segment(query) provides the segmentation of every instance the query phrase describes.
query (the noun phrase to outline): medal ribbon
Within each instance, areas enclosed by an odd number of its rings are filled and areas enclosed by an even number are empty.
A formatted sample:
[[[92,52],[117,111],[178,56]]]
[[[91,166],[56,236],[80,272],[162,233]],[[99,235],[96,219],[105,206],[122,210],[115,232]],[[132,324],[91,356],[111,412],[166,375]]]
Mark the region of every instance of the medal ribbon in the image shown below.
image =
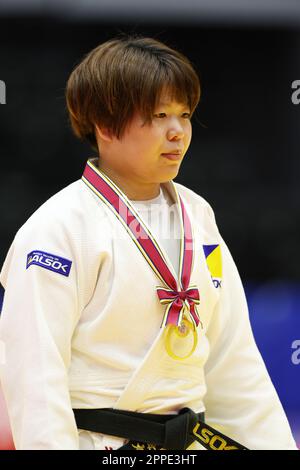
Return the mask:
[[[197,288],[193,287],[188,288],[186,291],[174,291],[160,287],[157,288],[157,293],[160,300],[161,304],[168,304],[164,317],[163,322],[163,326],[167,324],[180,325],[182,320],[183,315],[185,311],[188,312],[195,326],[199,325],[199,317],[198,313],[196,309],[196,305],[200,303],[199,292]]]
[[[200,321],[196,306],[200,303],[199,292],[196,286],[189,286],[193,259],[193,238],[190,220],[186,211],[182,200],[179,195],[173,182],[171,182],[177,198],[177,202],[180,208],[182,238],[181,236],[180,263],[180,281],[179,285],[170,270],[163,254],[159,246],[149,230],[140,218],[138,214],[124,193],[107,176],[94,166],[90,159],[86,165],[82,179],[93,192],[112,210],[129,234],[155,273],[165,285],[167,287],[157,287],[157,294],[159,299],[162,304],[167,306],[161,326],[165,326],[169,324],[180,325],[185,311],[189,316],[195,328]]]

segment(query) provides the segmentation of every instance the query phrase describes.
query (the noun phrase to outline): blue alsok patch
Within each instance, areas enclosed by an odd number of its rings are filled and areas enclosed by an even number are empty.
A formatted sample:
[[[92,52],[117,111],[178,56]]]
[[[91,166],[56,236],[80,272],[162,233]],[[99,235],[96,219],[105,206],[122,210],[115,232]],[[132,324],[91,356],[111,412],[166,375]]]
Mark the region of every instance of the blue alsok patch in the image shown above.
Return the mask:
[[[26,270],[32,265],[36,265],[52,271],[68,277],[71,269],[72,261],[66,259],[52,254],[40,251],[33,251],[27,255],[27,259]]]

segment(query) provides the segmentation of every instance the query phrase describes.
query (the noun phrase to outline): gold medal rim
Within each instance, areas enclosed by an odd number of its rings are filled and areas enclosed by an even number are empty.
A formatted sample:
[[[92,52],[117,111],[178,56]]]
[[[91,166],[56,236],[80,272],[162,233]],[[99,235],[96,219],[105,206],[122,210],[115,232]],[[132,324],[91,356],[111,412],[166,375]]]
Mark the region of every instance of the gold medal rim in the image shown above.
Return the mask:
[[[166,338],[165,343],[166,350],[169,356],[174,359],[177,360],[184,360],[188,358],[192,355],[196,348],[198,341],[197,331],[196,329],[190,321],[186,319],[183,319],[183,323],[187,324],[190,328],[188,329],[186,334],[179,333],[177,325],[168,325],[168,329]],[[193,332],[194,341],[193,346],[191,350],[187,355],[183,356],[179,356],[174,353],[171,349],[170,344],[170,337],[174,329],[177,336],[182,337],[186,337],[189,333],[191,329]]]

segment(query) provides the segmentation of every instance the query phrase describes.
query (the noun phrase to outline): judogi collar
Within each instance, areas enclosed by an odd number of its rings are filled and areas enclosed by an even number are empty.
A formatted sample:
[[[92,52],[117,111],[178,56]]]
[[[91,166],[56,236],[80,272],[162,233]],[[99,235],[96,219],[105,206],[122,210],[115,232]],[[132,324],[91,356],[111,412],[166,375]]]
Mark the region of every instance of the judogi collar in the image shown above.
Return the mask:
[[[88,159],[82,178],[83,181],[115,215],[122,224],[154,272],[163,284],[155,289],[162,305],[167,305],[161,326],[172,325],[181,326],[184,315],[189,316],[195,330],[200,321],[196,306],[200,303],[200,298],[198,288],[190,285],[190,280],[194,255],[194,243],[190,219],[173,181],[165,183],[172,194],[179,210],[180,228],[180,246],[179,275],[178,280],[174,276],[163,251],[138,213],[127,197],[115,183],[96,166],[97,158]]]

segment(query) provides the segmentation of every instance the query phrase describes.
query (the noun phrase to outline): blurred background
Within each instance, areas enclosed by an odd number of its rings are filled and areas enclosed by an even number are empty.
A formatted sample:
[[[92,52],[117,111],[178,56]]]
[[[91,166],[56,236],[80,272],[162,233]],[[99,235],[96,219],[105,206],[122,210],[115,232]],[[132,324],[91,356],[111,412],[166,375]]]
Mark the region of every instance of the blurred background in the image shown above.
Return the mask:
[[[193,139],[177,181],[191,188],[208,200],[214,209],[219,228],[234,257],[245,287],[255,338],[286,412],[296,439],[300,443],[300,345],[300,276],[299,269],[300,189],[299,180],[300,106],[296,88],[300,86],[300,4],[298,0],[188,0],[154,0],[150,2],[135,0],[0,0],[0,153],[1,157],[0,208],[1,217],[0,266],[17,230],[40,205],[53,194],[80,177],[86,160],[94,154],[88,146],[76,140],[69,127],[64,98],[64,88],[70,72],[83,55],[102,42],[121,33],[135,33],[154,37],[177,49],[189,57],[199,74],[202,86],[202,99],[193,120]],[[4,402],[0,392],[0,449],[13,448]]]

